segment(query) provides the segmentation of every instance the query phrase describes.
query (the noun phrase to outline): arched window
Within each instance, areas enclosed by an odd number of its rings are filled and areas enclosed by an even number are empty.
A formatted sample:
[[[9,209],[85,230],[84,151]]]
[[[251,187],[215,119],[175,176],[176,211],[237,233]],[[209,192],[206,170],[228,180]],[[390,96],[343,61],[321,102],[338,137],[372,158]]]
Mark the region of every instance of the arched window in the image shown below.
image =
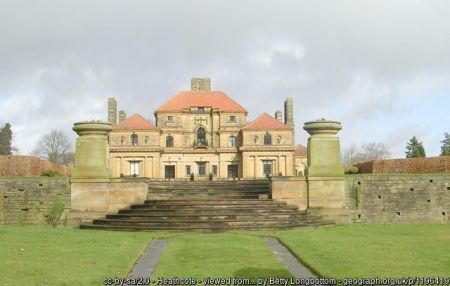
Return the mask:
[[[229,137],[228,142],[228,147],[236,147],[236,137],[232,135],[232,136]]]
[[[197,137],[196,141],[196,145],[197,147],[202,146],[207,146],[206,136],[206,132],[204,128],[202,127],[201,127],[197,129],[196,137]]]
[[[264,136],[264,145],[271,145],[272,143],[272,136],[268,133],[267,132]]]
[[[166,147],[173,147],[174,143],[173,141],[173,137],[170,135],[166,137]]]
[[[132,134],[131,136],[131,140],[130,140],[132,145],[138,145],[138,136],[136,134]]]

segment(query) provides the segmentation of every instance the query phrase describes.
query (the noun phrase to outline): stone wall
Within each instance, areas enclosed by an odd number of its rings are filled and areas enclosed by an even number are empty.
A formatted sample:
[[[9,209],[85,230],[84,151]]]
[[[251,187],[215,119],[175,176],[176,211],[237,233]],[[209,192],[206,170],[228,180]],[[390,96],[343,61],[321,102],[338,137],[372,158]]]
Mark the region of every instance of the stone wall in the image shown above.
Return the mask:
[[[45,170],[49,169],[53,169],[67,176],[69,176],[71,172],[71,168],[66,166],[55,164],[41,159],[37,157],[31,156],[4,155],[3,155],[0,155],[0,177],[15,176],[40,176]]]
[[[419,158],[390,159],[382,160],[375,160],[357,164],[360,173],[377,173],[388,174],[397,173],[422,174],[429,173],[427,174],[438,173],[450,173],[450,156],[440,156],[442,157]]]
[[[346,177],[346,206],[350,212],[351,218],[351,222],[383,223],[387,222],[394,223],[450,223],[450,174],[433,175],[352,175]],[[360,190],[360,200],[359,204],[356,203],[358,190]]]
[[[44,223],[44,217],[51,207],[53,202],[58,198],[64,202],[66,212],[70,212],[70,186],[67,178],[59,177],[17,177],[7,178],[0,178],[0,224],[16,224],[20,223],[36,225]]]

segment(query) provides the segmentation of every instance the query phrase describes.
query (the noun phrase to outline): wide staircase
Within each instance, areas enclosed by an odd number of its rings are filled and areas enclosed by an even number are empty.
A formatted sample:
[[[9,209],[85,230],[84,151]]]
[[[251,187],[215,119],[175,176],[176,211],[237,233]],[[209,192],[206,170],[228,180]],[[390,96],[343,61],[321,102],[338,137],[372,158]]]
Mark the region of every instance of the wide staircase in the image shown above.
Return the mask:
[[[170,182],[158,181],[150,181],[147,199],[144,204],[132,205],[128,208],[120,210],[117,214],[111,214],[102,219],[97,219],[90,223],[81,224],[81,229],[128,230],[134,231],[147,230],[194,230],[217,231],[236,229],[282,229],[307,226],[319,226],[335,223],[331,221],[323,221],[321,217],[312,215],[306,212],[299,212],[296,207],[270,199],[268,180],[256,180],[254,181],[210,181],[204,182],[190,181],[186,182],[174,181]]]

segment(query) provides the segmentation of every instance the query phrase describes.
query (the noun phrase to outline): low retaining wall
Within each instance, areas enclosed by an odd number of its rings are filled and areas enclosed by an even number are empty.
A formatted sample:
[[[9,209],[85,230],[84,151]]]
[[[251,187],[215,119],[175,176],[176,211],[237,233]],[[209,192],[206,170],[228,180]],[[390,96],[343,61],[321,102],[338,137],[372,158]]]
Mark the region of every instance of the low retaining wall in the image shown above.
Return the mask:
[[[70,167],[52,163],[33,156],[4,155],[0,155],[0,177],[21,176],[39,176],[48,169],[53,169],[67,176],[69,176],[71,172],[71,168]]]
[[[350,213],[352,222],[382,223],[393,223],[397,222],[402,223],[450,223],[450,174],[443,175],[352,175],[346,177],[346,206]]]
[[[450,156],[440,156],[442,157],[418,158],[390,159],[380,160],[375,160],[362,163],[355,165],[358,167],[359,173],[388,174],[396,174],[400,173],[413,174],[425,174],[446,173],[450,173]]]
[[[0,178],[0,224],[28,224],[35,225],[44,224],[45,214],[48,213],[53,203],[57,199],[61,199],[64,204],[66,213],[70,212],[70,186],[67,178],[59,177],[15,177],[7,178]]]
[[[128,207],[132,204],[136,204],[143,203],[146,198],[148,190],[148,178],[114,178],[112,179],[71,179],[71,210],[69,218],[71,225],[77,226],[83,221],[91,221],[95,219],[103,217],[107,214],[116,212],[120,209]]]

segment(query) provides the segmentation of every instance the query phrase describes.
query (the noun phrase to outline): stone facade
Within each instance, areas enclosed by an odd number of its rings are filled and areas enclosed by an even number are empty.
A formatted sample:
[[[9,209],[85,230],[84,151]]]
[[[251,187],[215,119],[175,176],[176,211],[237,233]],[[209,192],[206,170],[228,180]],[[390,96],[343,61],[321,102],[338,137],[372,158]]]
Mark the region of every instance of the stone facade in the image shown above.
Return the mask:
[[[17,224],[19,223],[37,225],[44,224],[45,215],[49,210],[56,199],[62,200],[64,204],[67,214],[70,209],[70,186],[67,178],[49,177],[17,177],[13,178],[0,178],[0,224]]]
[[[293,103],[291,98],[287,100],[285,106],[285,123],[280,121],[265,113],[253,121],[247,122],[247,111],[224,93],[219,91],[211,91],[211,83],[209,79],[195,78],[191,80],[191,91],[181,92],[159,107],[155,112],[155,125],[136,113],[115,126],[109,136],[109,166],[113,177],[128,176],[142,176],[155,179],[170,179],[189,180],[192,176],[197,180],[242,178],[247,179],[262,178],[268,174],[275,175],[290,176],[294,175],[294,146]],[[276,116],[281,120],[281,112]],[[113,118],[110,123],[115,123]]]
[[[437,173],[450,173],[450,156],[440,156],[442,157],[418,158],[390,159],[380,160],[375,160],[357,164],[358,169],[360,173],[379,173],[384,174],[405,173],[414,174]]]
[[[52,163],[34,156],[5,155],[0,155],[0,177],[11,176],[39,176],[45,171],[49,169],[55,170],[67,176],[71,174],[71,167],[61,165]]]

